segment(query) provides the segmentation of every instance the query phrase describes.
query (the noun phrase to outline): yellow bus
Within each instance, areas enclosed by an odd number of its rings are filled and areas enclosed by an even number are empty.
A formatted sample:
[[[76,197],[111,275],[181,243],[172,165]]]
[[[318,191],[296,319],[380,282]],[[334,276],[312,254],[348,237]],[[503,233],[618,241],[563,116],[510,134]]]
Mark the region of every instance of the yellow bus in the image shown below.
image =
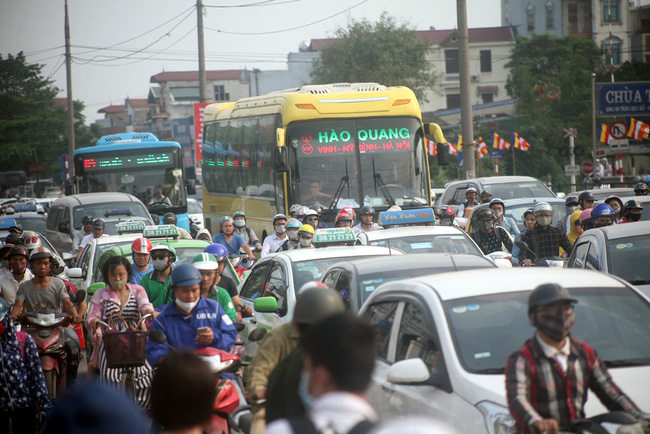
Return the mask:
[[[396,204],[404,209],[431,207],[429,167],[423,134],[438,126],[434,124],[423,125],[419,105],[413,92],[405,87],[387,87],[373,83],[339,83],[323,85],[305,85],[300,88],[241,99],[235,103],[215,103],[205,108],[202,156],[203,198],[205,225],[214,234],[219,232],[219,219],[240,209],[246,213],[248,226],[253,228],[261,239],[272,232],[271,219],[277,212],[286,214],[293,204],[326,208],[321,220],[331,225],[339,209],[347,206],[357,209],[365,205],[372,205],[378,213]]]

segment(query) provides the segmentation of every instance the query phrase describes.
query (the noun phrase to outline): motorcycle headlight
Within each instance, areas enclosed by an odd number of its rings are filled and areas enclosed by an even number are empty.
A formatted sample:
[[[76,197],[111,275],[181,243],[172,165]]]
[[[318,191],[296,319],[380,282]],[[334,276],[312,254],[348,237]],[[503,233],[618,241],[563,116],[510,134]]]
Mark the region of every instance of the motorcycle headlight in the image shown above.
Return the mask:
[[[484,401],[476,405],[483,415],[487,430],[489,434],[511,434],[515,432],[515,422],[509,412],[508,408],[502,406],[488,401]]]

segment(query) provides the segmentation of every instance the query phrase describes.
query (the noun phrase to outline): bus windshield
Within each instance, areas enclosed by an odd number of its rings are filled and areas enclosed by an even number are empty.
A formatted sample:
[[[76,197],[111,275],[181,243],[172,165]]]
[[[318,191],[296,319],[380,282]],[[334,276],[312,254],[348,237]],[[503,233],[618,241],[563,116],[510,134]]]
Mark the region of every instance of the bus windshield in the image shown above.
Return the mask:
[[[356,208],[366,205],[378,207],[387,207],[393,204],[420,206],[427,205],[426,163],[418,119],[409,117],[384,117],[380,118],[332,119],[293,122],[288,127],[287,136],[296,153],[300,182],[295,193],[294,202],[309,206],[317,202],[329,208],[339,189],[338,200],[334,208],[351,207]]]
[[[94,152],[86,152],[76,156],[77,173],[80,178],[79,188],[81,193],[100,192],[122,192],[131,194],[137,197],[155,213],[162,214],[169,212],[180,214],[187,212],[187,201],[180,155],[180,148],[159,146],[155,148],[145,148],[103,152],[100,147]]]

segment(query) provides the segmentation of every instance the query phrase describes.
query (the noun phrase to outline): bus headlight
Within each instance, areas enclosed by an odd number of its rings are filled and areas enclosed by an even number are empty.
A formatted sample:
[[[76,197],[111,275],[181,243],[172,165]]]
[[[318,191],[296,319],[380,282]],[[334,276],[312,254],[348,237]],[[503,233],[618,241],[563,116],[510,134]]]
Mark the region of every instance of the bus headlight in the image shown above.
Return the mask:
[[[481,412],[483,414],[486,426],[489,434],[510,434],[515,432],[515,422],[509,412],[508,408],[502,406],[488,401],[483,401],[476,406]]]

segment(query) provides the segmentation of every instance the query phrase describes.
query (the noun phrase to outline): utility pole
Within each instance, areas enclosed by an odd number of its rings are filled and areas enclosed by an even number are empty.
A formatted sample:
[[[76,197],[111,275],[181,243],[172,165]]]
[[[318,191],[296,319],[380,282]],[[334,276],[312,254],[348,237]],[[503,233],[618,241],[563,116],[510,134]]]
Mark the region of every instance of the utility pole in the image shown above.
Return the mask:
[[[205,60],[204,37],[203,14],[203,7],[202,0],[197,0],[196,9],[197,7],[197,31],[198,47],[199,69],[199,78],[200,102],[207,102],[206,91],[206,79]]]
[[[68,141],[68,159],[69,171],[68,180],[74,180],[75,172],[73,156],[75,151],[74,114],[72,90],[71,65],[70,42],[70,33],[68,11],[68,5],[67,0],[65,0],[64,6],[65,10],[65,23],[64,27],[65,39],[66,75],[67,97],[68,131],[69,138]]]
[[[472,110],[471,101],[469,55],[469,42],[467,20],[467,5],[466,0],[457,0],[458,41],[459,47],[459,69],[460,89],[461,111],[461,125],[463,141],[462,145],[463,159],[463,163],[465,174],[465,179],[475,178],[475,161],[474,150]]]

